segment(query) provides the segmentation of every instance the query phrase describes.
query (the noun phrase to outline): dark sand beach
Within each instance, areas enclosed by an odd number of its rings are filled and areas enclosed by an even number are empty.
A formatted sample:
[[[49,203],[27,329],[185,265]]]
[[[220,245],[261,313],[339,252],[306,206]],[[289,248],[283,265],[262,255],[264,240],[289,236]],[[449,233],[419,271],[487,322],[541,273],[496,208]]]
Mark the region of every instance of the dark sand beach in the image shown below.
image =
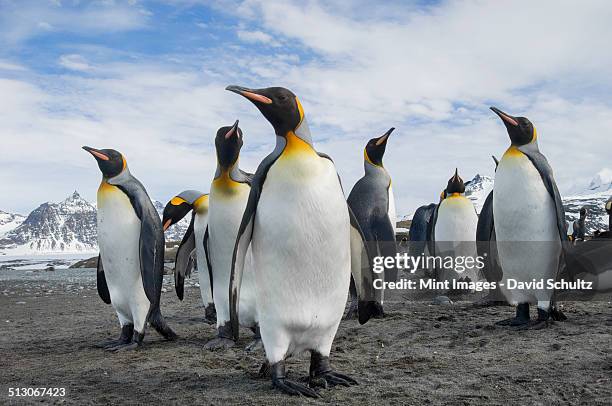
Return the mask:
[[[465,300],[449,305],[432,305],[430,299],[387,305],[388,317],[361,326],[355,321],[342,321],[331,355],[333,367],[359,380],[360,386],[321,389],[321,400],[288,397],[272,389],[270,381],[257,375],[264,352],[246,353],[243,348],[251,341],[251,333],[244,329],[236,347],[225,352],[208,352],[201,348],[214,333],[213,327],[201,322],[203,313],[195,277],[190,280],[184,303],[177,300],[167,275],[162,300],[162,310],[168,322],[181,337],[175,342],[166,342],[150,328],[142,350],[123,353],[108,353],[94,345],[117,336],[119,327],[113,309],[98,298],[91,269],[50,272],[30,272],[25,280],[14,271],[2,271],[0,279],[1,337],[0,404],[56,403],[61,404],[234,404],[379,404],[610,404],[612,396],[612,306],[609,299],[590,302],[564,302],[562,308],[570,320],[556,323],[545,329],[521,331],[495,326],[493,322],[513,315],[512,307],[474,308]],[[8,398],[9,387],[62,387],[66,389],[65,397]],[[308,370],[307,357],[303,356],[288,361],[290,379],[305,377]]]

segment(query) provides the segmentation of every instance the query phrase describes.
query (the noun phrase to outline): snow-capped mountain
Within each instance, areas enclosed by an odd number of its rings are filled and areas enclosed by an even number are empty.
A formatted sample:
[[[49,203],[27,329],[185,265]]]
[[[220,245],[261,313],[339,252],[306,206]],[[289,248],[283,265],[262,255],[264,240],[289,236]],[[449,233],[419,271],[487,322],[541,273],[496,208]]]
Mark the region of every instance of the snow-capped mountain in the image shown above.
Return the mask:
[[[19,214],[10,213],[0,210],[0,238],[6,234],[17,227],[22,224],[26,217]]]
[[[13,254],[32,253],[73,252],[87,252],[96,250],[96,208],[84,199],[76,191],[61,203],[44,203],[30,213],[20,225],[8,232],[0,240],[0,250]]]
[[[586,207],[588,212],[586,221],[587,235],[592,235],[597,230],[608,230],[608,216],[605,210],[605,203],[612,194],[612,171],[608,169],[604,169],[599,172],[585,185],[572,188],[571,194],[562,195],[563,204],[565,209],[566,219],[569,226],[568,233],[571,234],[572,230],[573,221],[579,218],[579,212],[582,207]],[[488,176],[477,174],[473,178],[465,183],[466,189],[465,195],[473,202],[477,212],[480,213],[485,200],[488,195],[493,188],[494,183],[494,179]],[[412,214],[401,217],[400,222],[405,222],[412,219]]]
[[[58,203],[47,202],[42,204],[25,217],[0,211],[0,253],[14,255],[60,253],[97,252],[97,236],[96,209],[95,205],[85,200],[76,191],[63,201]],[[170,228],[166,234],[166,241],[180,241],[189,225],[190,218],[188,214],[182,221]],[[163,203],[153,200],[156,209],[161,216],[164,207]]]
[[[486,198],[493,188],[494,179],[488,176],[477,174],[470,180],[465,183],[465,196],[469,198],[473,203],[476,209],[479,214],[486,199]]]

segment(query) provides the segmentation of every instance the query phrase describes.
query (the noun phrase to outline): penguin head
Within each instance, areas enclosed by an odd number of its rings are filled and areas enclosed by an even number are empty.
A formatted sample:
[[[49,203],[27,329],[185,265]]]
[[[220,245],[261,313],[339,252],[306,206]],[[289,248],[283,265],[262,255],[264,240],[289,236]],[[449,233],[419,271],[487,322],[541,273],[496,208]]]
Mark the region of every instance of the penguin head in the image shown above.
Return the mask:
[[[494,107],[489,108],[498,115],[502,120],[507,129],[512,145],[517,146],[528,144],[537,138],[537,134],[534,126],[526,117],[514,117]]]
[[[288,89],[281,87],[272,87],[260,89],[251,89],[239,86],[231,85],[225,89],[241,95],[251,101],[271,124],[274,128],[277,135],[284,136],[288,133],[296,130],[301,123],[304,117],[303,109],[296,95]]]
[[[165,231],[171,226],[175,224],[185,217],[188,213],[192,210],[193,206],[183,198],[179,196],[175,196],[167,203],[163,211],[163,216],[162,220],[163,230]]]
[[[103,175],[107,179],[117,176],[127,167],[126,160],[120,152],[112,149],[97,149],[86,146],[81,147],[94,156]]]
[[[374,165],[382,167],[383,166],[382,159],[385,152],[386,147],[388,139],[391,134],[395,128],[392,127],[385,133],[382,136],[369,140],[364,150],[364,159],[368,162]]]
[[[587,209],[586,207],[582,207],[580,210],[580,215],[581,219],[582,217],[586,217],[587,213]]]
[[[459,193],[461,194],[465,192],[465,187],[464,183],[462,179],[458,174],[458,170],[456,168],[455,174],[449,180],[447,186],[445,190],[445,197],[446,197],[455,193]]]
[[[221,168],[226,169],[232,167],[239,157],[240,150],[243,144],[243,136],[242,131],[238,126],[239,121],[237,119],[236,122],[231,126],[222,127],[218,129],[215,139],[215,143],[218,163]]]

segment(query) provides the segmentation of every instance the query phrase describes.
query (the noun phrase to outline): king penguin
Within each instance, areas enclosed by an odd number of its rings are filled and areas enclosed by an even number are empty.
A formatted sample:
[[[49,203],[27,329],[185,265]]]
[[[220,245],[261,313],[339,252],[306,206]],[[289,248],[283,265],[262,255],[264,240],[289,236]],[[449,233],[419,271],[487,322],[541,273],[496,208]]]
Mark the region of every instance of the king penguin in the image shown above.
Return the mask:
[[[382,161],[386,149],[387,141],[395,128],[391,128],[381,136],[369,140],[364,149],[364,165],[365,175],[357,181],[350,193],[347,201],[359,224],[367,242],[371,257],[377,256],[396,257],[397,249],[395,236],[396,222],[395,202],[391,184],[391,178]],[[358,305],[358,299],[354,281],[351,281],[350,289],[351,297],[351,304],[346,318],[352,318],[357,315]],[[387,281],[395,281],[397,277],[397,269],[388,269],[383,277]],[[382,292],[377,316],[383,317],[382,298]]]
[[[226,89],[241,95],[253,103],[273,126],[276,136],[276,145],[272,153],[261,162],[254,177],[248,203],[240,227],[234,252],[230,290],[233,335],[238,336],[237,308],[242,299],[239,294],[247,248],[251,246],[256,273],[257,304],[261,335],[274,387],[290,395],[320,396],[312,387],[319,385],[354,385],[355,379],[332,370],[329,358],[332,344],[345,308],[351,272],[357,281],[366,281],[358,286],[360,322],[368,321],[372,298],[364,296],[372,281],[358,274],[362,269],[368,271],[370,267],[355,269],[351,260],[351,245],[357,243],[364,245],[363,234],[346,201],[336,169],[331,158],[315,150],[301,103],[293,92],[281,87],[253,89],[229,85]],[[309,380],[309,387],[287,379],[285,369],[285,358],[307,351],[311,354]]]
[[[475,241],[478,218],[475,208],[471,200],[465,197],[465,185],[456,168],[455,174],[448,180],[446,189],[441,196],[443,198],[434,214],[432,225],[433,232],[430,238],[434,243],[434,255],[450,255],[456,258],[461,256],[475,258],[477,254]],[[437,280],[449,280],[457,278],[468,278],[474,282],[480,279],[476,267],[460,271],[456,270],[438,269]]]
[[[216,316],[211,287],[211,277],[204,242],[205,231],[208,225],[209,195],[196,190],[185,190],[172,198],[164,207],[162,222],[164,231],[184,218],[191,211],[191,220],[177,251],[175,262],[175,287],[178,298],[183,301],[184,289],[184,278],[189,276],[193,267],[192,254],[195,249],[196,265],[198,272],[201,295],[205,310],[205,321],[210,324],[216,324]]]
[[[100,251],[97,268],[97,288],[100,296],[104,302],[113,306],[118,316],[121,327],[121,334],[118,340],[106,344],[105,349],[112,351],[132,350],[142,345],[147,321],[167,340],[174,340],[177,336],[166,323],[160,311],[160,300],[163,277],[163,268],[165,241],[160,218],[144,187],[129,171],[125,158],[118,151],[110,149],[97,149],[85,146],[82,148],[94,156],[103,175],[97,194],[97,217],[98,243]]]
[[[217,313],[217,337],[206,343],[205,348],[212,350],[231,347],[235,344],[230,325],[229,290],[233,251],[239,228],[251,189],[252,175],[239,169],[239,155],[243,142],[243,134],[237,119],[234,125],[220,128],[217,132],[215,139],[217,162],[216,172],[210,188],[208,228],[204,243],[209,255],[212,274],[214,303]],[[255,349],[260,343],[255,301],[254,278],[250,252],[246,262],[245,279],[241,293],[244,300],[240,303],[239,316],[241,325],[252,329],[255,334],[255,340],[246,349]]]
[[[533,124],[525,117],[514,117],[492,106],[491,110],[497,114],[507,129],[511,144],[502,157],[496,170],[492,204],[493,217],[491,222],[496,242],[497,255],[503,274],[503,282],[502,291],[510,303],[517,306],[515,318],[502,321],[498,324],[517,326],[529,325],[536,328],[544,327],[551,316],[555,320],[562,320],[566,317],[554,307],[553,300],[553,289],[508,289],[508,279],[523,282],[557,279],[563,254],[563,242],[567,240],[564,207],[553,176],[553,172],[546,158],[539,150],[536,130]],[[535,323],[530,324],[529,304],[537,304],[538,318]]]

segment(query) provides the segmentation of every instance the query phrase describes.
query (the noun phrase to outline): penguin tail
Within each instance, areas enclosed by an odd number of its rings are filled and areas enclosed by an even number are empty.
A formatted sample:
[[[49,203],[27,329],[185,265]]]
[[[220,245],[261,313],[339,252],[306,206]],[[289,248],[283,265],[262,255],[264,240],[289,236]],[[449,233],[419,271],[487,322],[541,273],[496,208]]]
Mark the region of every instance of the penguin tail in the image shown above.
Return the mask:
[[[161,313],[160,309],[158,308],[154,311],[153,311],[149,319],[150,325],[161,335],[167,340],[172,341],[178,337],[176,333],[169,327]]]

